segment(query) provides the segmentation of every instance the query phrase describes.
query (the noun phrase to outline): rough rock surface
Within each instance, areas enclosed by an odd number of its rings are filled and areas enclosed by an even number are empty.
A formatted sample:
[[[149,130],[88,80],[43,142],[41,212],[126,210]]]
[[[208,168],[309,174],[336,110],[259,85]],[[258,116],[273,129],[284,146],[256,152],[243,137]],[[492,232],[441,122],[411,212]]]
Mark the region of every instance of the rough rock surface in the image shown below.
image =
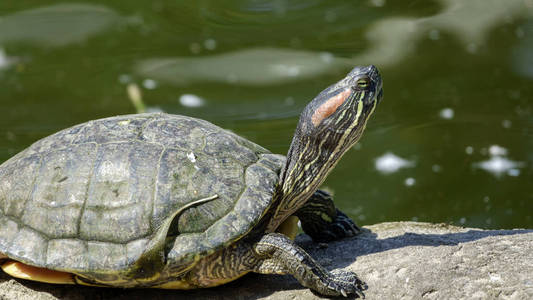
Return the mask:
[[[366,299],[533,299],[533,230],[486,230],[456,227],[444,224],[435,224],[408,222],[394,222],[365,227],[365,231],[359,236],[330,244],[326,247],[312,243],[306,235],[300,235],[296,241],[328,269],[343,268],[356,271],[368,285]],[[131,290],[51,285],[12,279],[0,272],[0,299],[275,299],[313,299],[320,298],[301,286],[291,276],[274,276],[251,274],[239,280],[217,288],[189,291],[135,289]]]

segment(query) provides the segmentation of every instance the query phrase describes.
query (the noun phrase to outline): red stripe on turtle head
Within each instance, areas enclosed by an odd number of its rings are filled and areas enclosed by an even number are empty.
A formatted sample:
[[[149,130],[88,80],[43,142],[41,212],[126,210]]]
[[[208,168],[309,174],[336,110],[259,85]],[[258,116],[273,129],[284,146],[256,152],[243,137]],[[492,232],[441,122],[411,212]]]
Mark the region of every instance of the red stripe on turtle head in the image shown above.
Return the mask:
[[[316,110],[312,116],[312,122],[315,127],[319,125],[323,119],[327,118],[334,113],[339,106],[343,104],[345,100],[349,97],[352,92],[350,87],[342,92],[330,98],[326,101]]]

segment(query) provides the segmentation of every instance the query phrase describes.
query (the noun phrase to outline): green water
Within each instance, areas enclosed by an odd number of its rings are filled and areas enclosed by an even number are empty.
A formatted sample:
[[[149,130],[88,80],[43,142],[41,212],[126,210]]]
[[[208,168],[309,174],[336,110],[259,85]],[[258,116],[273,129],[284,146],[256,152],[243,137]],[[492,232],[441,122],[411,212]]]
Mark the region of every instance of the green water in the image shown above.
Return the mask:
[[[429,1],[407,0],[331,1],[322,0],[232,1],[103,1],[80,2],[23,0],[0,2],[0,163],[35,141],[61,129],[93,119],[136,112],[127,94],[127,85],[138,85],[148,109],[204,118],[254,141],[277,153],[286,153],[300,111],[317,93],[340,78],[356,64],[376,64],[383,74],[385,96],[359,144],[347,153],[324,184],[335,193],[337,205],[362,225],[385,221],[406,220],[441,222],[486,228],[533,227],[533,0],[449,0]]]

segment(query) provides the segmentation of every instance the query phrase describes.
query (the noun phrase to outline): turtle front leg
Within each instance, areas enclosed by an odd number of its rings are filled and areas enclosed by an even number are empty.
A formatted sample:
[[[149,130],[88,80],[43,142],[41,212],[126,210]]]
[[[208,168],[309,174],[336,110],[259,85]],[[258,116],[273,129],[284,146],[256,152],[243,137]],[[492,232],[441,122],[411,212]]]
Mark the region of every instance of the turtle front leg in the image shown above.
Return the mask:
[[[339,269],[329,272],[322,267],[308,254],[285,235],[278,233],[269,233],[258,238],[244,239],[213,254],[203,258],[186,273],[178,278],[180,285],[185,285],[189,287],[213,287],[236,279],[249,272],[254,272],[264,274],[289,274],[293,276],[303,285],[323,295],[332,296],[355,294],[362,296],[366,285],[359,279],[355,273]]]
[[[349,293],[364,297],[363,291],[366,285],[359,279],[355,273],[340,269],[328,272],[321,266],[308,254],[285,235],[277,233],[271,233],[262,237],[258,243],[254,244],[253,249],[259,258],[262,258],[254,269],[255,272],[265,274],[291,274],[304,286],[309,288],[323,295],[330,296],[338,296],[342,295],[346,297]]]
[[[331,195],[325,191],[317,190],[309,199],[295,214],[300,220],[303,231],[310,236],[315,242],[327,242],[353,236],[361,232],[360,228],[347,216],[339,210],[335,208]]]

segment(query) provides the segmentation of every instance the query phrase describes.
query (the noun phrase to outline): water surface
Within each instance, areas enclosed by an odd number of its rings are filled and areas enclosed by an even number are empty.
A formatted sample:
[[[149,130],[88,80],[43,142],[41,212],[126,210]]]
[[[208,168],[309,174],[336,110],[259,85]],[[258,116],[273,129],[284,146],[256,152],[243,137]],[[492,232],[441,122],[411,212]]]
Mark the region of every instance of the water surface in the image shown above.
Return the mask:
[[[321,90],[339,79],[356,64],[375,64],[380,68],[384,81],[385,96],[360,143],[347,153],[324,185],[335,194],[337,205],[362,225],[384,221],[407,220],[442,222],[486,228],[533,227],[533,0],[440,0],[436,1],[396,0],[344,1],[309,0],[245,1],[104,1],[77,2],[24,0],[0,2],[0,161],[4,161],[37,140],[61,129],[93,119],[136,112],[127,94],[127,85],[138,85],[148,109],[203,118],[248,138],[277,153],[286,153],[300,110]]]

